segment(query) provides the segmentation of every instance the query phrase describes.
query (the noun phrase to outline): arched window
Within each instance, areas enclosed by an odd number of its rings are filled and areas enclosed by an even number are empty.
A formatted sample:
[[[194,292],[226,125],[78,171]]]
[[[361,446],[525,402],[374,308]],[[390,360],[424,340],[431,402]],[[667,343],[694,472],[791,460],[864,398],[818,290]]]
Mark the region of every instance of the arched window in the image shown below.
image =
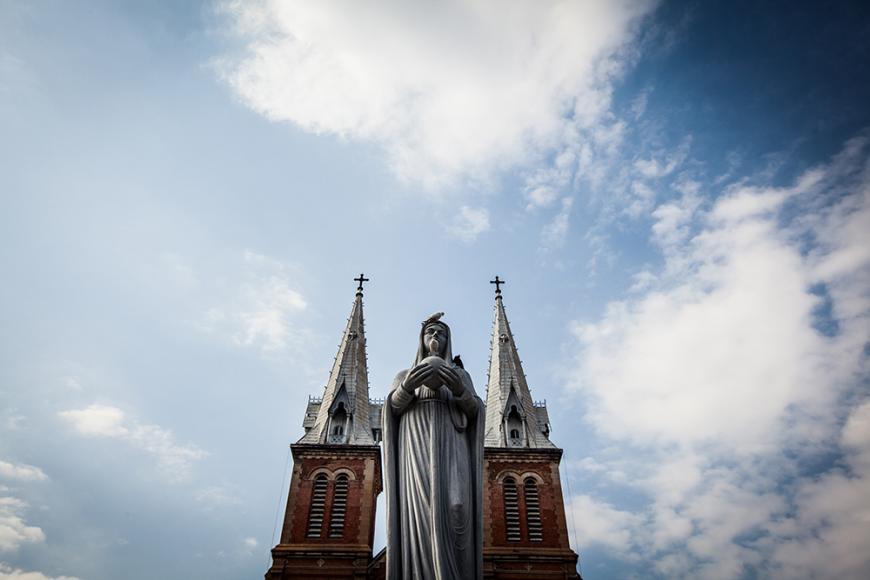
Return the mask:
[[[348,476],[345,474],[341,474],[336,478],[333,496],[333,500],[330,517],[329,538],[341,538],[344,534],[344,527],[347,505],[348,483]]]
[[[343,401],[338,403],[331,415],[330,422],[331,427],[329,433],[328,443],[345,443],[345,437],[346,427],[348,420],[348,414],[344,403]]]
[[[542,541],[542,527],[539,496],[539,493],[536,480],[532,477],[527,477],[524,481],[524,496],[526,512],[526,521],[528,533],[528,539],[531,541]]]
[[[504,508],[506,528],[506,539],[510,542],[521,541],[519,509],[517,487],[516,480],[512,477],[506,477],[503,482],[503,490]]]
[[[312,538],[317,538],[321,537],[328,484],[328,477],[324,474],[320,474],[315,478],[314,483],[308,523],[307,537]]]
[[[524,443],[522,435],[523,425],[523,420],[516,405],[511,405],[511,408],[507,418],[507,424],[509,436],[508,445],[512,447],[522,447]]]

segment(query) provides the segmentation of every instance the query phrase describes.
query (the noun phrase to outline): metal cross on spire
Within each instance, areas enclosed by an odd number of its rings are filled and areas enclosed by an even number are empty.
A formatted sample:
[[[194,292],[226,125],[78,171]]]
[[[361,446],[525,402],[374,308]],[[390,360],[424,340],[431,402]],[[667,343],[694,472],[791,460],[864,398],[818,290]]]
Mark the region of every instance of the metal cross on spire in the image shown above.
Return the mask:
[[[499,276],[495,276],[495,280],[490,281],[491,284],[495,284],[496,286],[496,297],[500,297],[501,295],[500,285],[506,283],[505,281],[501,280],[500,280]]]
[[[363,283],[369,281],[370,281],[370,279],[365,277],[363,273],[362,272],[358,278],[354,278],[354,281],[360,282],[359,283],[357,290],[357,292],[361,294],[363,291]]]

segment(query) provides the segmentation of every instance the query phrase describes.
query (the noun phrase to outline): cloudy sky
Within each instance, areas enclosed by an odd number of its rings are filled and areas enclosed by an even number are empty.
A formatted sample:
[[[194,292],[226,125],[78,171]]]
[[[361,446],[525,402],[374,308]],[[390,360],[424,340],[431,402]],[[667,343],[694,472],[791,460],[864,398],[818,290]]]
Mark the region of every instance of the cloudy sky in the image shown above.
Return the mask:
[[[865,3],[741,2],[301,2],[0,2],[0,579],[261,578],[286,490],[287,444],[299,438],[305,397],[322,391],[361,270],[370,277],[365,301],[372,396],[383,396],[394,373],[412,360],[419,320],[444,309],[466,366],[483,391],[496,273],[506,280],[505,301],[535,399],[548,400],[555,442],[565,448],[562,471],[572,540],[586,578],[870,578],[870,152],[870,11]]]

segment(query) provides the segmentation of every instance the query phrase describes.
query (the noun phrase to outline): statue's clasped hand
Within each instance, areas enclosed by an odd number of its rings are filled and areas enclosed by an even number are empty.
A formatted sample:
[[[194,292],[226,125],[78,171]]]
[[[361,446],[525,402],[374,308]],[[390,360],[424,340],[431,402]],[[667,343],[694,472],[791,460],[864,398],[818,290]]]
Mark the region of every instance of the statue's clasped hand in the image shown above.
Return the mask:
[[[460,396],[465,392],[465,387],[458,372],[453,368],[446,364],[440,366],[437,371],[439,377],[448,388],[450,389],[454,396]]]
[[[436,370],[427,363],[421,363],[410,370],[401,385],[404,390],[409,393],[414,393],[416,388],[426,383],[428,379],[434,377]]]
[[[435,388],[435,383],[446,385],[455,396],[461,396],[465,391],[465,387],[457,371],[447,364],[442,364],[435,367],[426,362],[422,362],[410,370],[402,383],[402,388],[409,393],[413,393],[420,385],[426,385]]]

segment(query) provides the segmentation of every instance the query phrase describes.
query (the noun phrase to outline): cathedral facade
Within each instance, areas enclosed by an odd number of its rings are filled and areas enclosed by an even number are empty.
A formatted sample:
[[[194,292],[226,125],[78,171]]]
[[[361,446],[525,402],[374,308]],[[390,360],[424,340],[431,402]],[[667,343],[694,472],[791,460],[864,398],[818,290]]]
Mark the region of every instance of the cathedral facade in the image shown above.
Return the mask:
[[[381,448],[383,399],[372,399],[369,395],[361,280],[323,396],[309,398],[303,418],[304,435],[291,446],[293,465],[287,504],[279,543],[272,550],[272,564],[265,576],[266,580],[315,579],[380,579],[385,577],[385,551],[373,552],[377,498],[382,490]],[[484,577],[488,579],[579,579],[577,554],[570,548],[559,469],[562,452],[550,439],[550,425],[546,404],[532,399],[497,284],[486,402],[484,450]]]

